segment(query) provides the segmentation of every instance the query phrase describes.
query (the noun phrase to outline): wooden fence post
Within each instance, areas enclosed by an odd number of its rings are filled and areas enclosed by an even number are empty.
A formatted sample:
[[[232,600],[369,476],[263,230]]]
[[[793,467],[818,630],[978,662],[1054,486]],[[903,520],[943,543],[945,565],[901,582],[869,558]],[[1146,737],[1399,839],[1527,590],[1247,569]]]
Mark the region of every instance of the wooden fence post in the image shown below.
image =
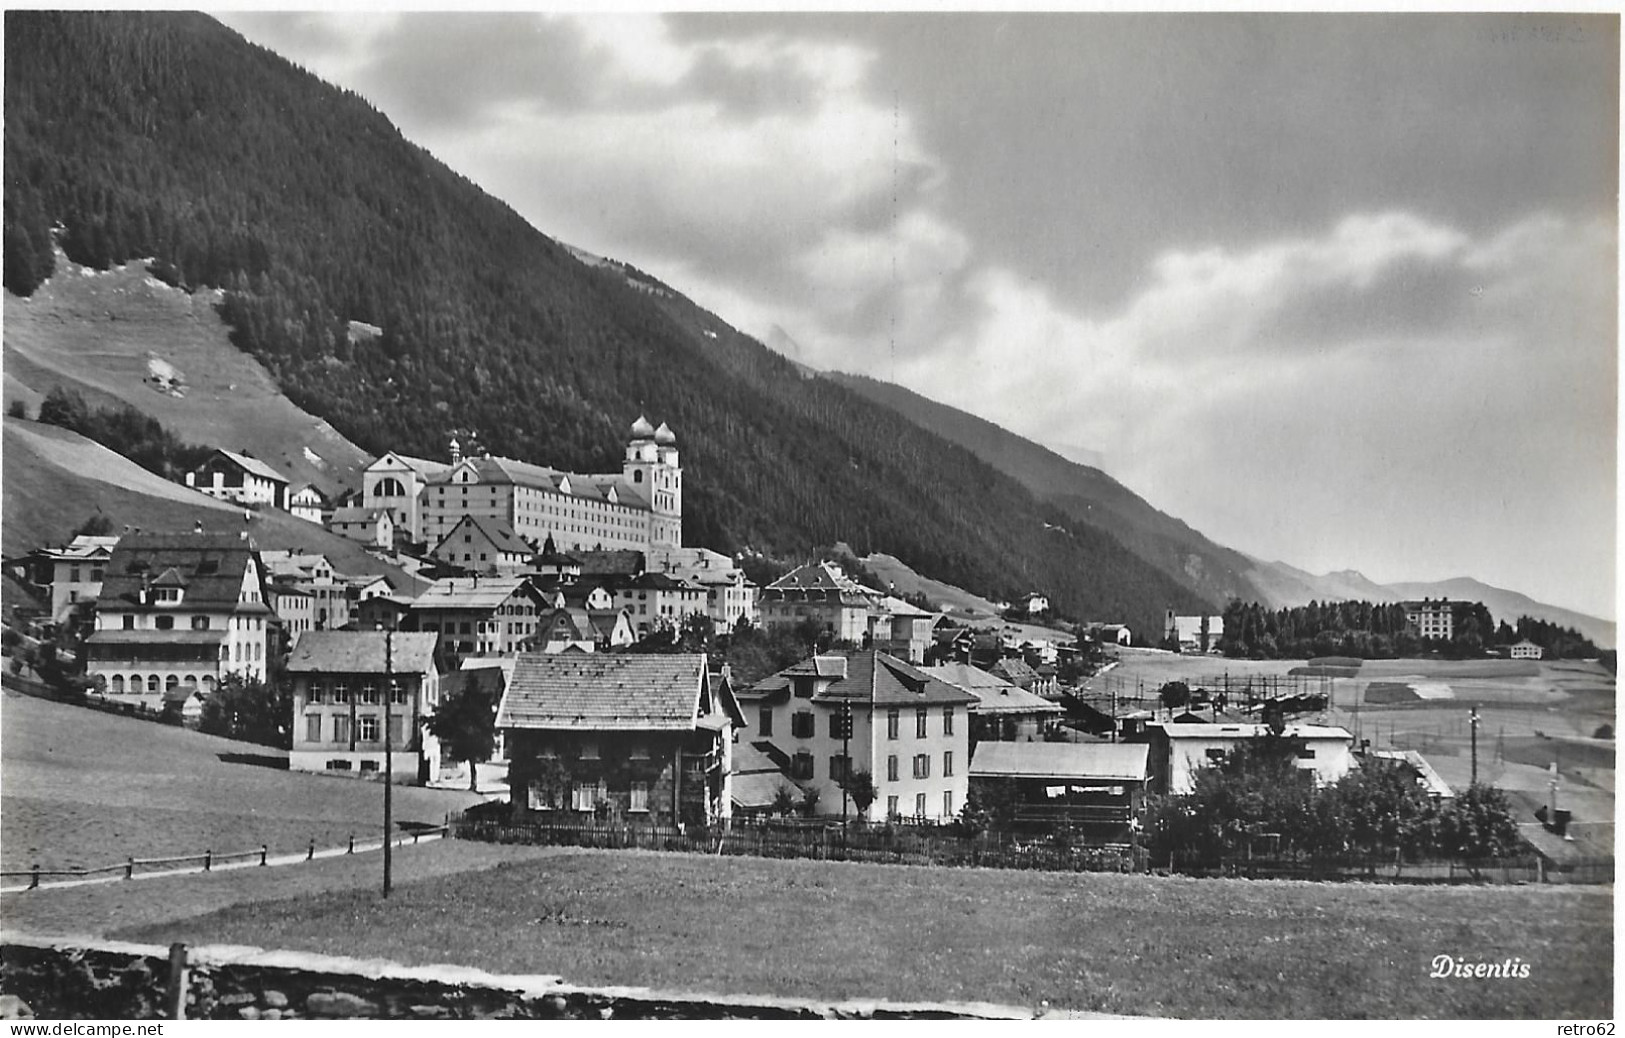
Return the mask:
[[[348,854],[353,854],[355,849],[355,836],[353,831],[349,836],[348,848],[346,852]]]
[[[206,872],[212,871],[212,849],[210,850],[206,850],[204,857],[204,868]]]
[[[135,860],[132,856],[127,858],[125,869],[125,879],[128,880],[133,878],[133,872]]]
[[[29,889],[37,889],[39,886],[41,869],[38,863],[33,863],[31,870],[31,876]]]
[[[169,965],[166,1006],[170,1020],[185,1020],[187,986],[187,952],[185,943],[176,942],[171,944],[169,951]]]
[[[268,864],[268,844],[262,844],[259,866],[265,866]]]
[[[309,842],[307,853],[307,861],[313,860],[315,851],[315,841],[313,836]]]

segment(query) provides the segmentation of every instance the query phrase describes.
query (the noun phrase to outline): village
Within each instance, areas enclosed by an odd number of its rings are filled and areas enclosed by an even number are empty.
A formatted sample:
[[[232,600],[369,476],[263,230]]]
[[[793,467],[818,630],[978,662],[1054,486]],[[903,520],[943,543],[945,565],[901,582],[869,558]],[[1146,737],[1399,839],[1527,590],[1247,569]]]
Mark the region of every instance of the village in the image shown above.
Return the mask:
[[[251,535],[191,530],[85,534],[8,562],[8,572],[50,602],[49,615],[6,617],[17,643],[50,636],[53,653],[82,660],[82,694],[99,707],[195,727],[228,682],[278,705],[274,731],[244,736],[281,744],[289,770],[475,790],[509,823],[683,831],[752,824],[829,822],[947,832],[973,815],[997,830],[1115,852],[1120,867],[1143,870],[1147,797],[1190,794],[1198,772],[1266,734],[1293,740],[1301,777],[1327,788],[1367,761],[1400,768],[1427,797],[1443,802],[1456,793],[1421,752],[1374,746],[1341,723],[1324,677],[1230,678],[1123,687],[1123,658],[1210,659],[1224,630],[1221,616],[1168,615],[1156,649],[1134,649],[1129,627],[1105,620],[1045,628],[1050,603],[1036,590],[1002,617],[973,620],[853,579],[837,561],[813,559],[758,587],[738,559],[682,543],[683,472],[675,432],[639,417],[628,431],[622,472],[582,475],[462,449],[454,436],[444,462],[387,452],[365,468],[362,484],[331,502],[248,455],[218,449],[185,484],[255,514],[277,508],[352,540],[411,579],[341,573],[322,553],[257,549]],[[756,636],[800,655],[766,673],[740,673],[714,646]],[[1410,603],[1406,621],[1428,636],[1448,636],[1449,602]],[[450,721],[467,700],[478,716],[458,732]],[[1511,658],[1539,657],[1539,646],[1521,643]],[[1555,798],[1547,828],[1564,835]]]

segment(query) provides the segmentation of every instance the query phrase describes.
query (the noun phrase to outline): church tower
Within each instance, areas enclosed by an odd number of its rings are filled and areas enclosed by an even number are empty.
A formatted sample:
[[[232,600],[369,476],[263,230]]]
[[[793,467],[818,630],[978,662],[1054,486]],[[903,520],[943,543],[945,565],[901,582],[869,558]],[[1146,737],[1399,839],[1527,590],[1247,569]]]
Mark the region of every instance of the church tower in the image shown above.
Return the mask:
[[[681,547],[681,467],[674,433],[663,422],[657,430],[642,415],[632,426],[622,473],[637,494],[649,500],[651,508],[649,535],[649,548]]]

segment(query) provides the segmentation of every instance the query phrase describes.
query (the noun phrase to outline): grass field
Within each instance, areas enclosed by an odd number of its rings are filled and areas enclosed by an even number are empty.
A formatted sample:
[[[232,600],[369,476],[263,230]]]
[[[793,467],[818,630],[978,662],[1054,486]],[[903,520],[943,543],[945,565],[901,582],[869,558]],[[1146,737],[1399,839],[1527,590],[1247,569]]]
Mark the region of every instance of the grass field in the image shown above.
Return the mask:
[[[1540,888],[1413,888],[960,870],[630,852],[576,852],[402,884],[387,902],[371,886],[231,907],[190,918],[118,929],[113,936],[146,942],[244,943],[415,963],[450,962],[502,972],[556,972],[573,982],[815,997],[975,1000],[1132,1014],[1202,1017],[1568,1018],[1611,1015],[1612,959],[1611,890]],[[1489,963],[1517,957],[1532,965],[1528,982],[1430,980],[1430,961],[1441,953]]]
[[[277,751],[149,722],[32,698],[7,690],[0,700],[0,863],[6,871],[31,867],[100,867],[126,858],[251,850],[268,843],[273,853],[303,850],[313,837],[323,847],[342,845],[353,831],[360,838],[377,838],[382,820],[382,787],[376,783],[278,770],[266,765],[286,758]],[[440,823],[447,814],[479,799],[462,791],[397,787],[394,811],[398,820]]]

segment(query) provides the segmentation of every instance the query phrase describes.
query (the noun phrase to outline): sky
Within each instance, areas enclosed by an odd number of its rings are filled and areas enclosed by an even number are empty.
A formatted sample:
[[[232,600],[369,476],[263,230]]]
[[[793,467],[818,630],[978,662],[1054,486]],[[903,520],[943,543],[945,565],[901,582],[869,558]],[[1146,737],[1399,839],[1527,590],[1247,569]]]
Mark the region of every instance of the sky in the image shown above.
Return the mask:
[[[745,331],[806,364],[890,380],[1052,447],[1096,452],[1119,481],[1221,544],[1316,572],[1354,568],[1384,583],[1469,576],[1606,618],[1616,616],[1619,23],[1615,15],[988,13],[347,13],[221,13],[238,32],[371,101],[411,138],[560,241],[646,269]]]

